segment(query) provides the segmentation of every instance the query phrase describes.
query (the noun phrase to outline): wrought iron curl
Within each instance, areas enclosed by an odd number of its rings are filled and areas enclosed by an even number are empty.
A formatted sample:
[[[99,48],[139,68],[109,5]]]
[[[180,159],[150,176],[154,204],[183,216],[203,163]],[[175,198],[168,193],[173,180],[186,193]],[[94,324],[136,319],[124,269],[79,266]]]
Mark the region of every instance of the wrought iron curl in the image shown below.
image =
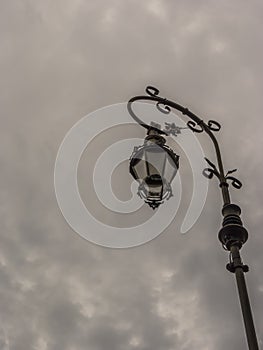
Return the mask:
[[[206,158],[205,159],[210,166],[212,168],[206,168],[203,170],[203,174],[206,178],[211,179],[212,179],[214,175],[218,178],[220,182],[220,186],[222,186],[224,183],[226,186],[229,180],[231,181],[231,185],[237,189],[239,189],[243,186],[242,185],[241,181],[234,177],[228,175],[237,171],[237,169],[235,169],[228,171],[224,177],[222,178],[217,168],[211,161]]]
[[[206,178],[211,179],[212,179],[214,175],[218,177],[219,179],[219,175],[218,172],[213,169],[209,168],[205,168],[203,171],[203,174]]]
[[[154,97],[158,96],[160,91],[156,88],[152,86],[147,86],[145,90],[148,95]]]
[[[226,173],[225,177],[226,181],[229,180],[231,181],[231,185],[237,189],[239,189],[243,186],[242,185],[241,181],[236,178],[232,176],[228,176],[231,174],[237,171],[237,169],[232,169],[234,170],[230,170]]]
[[[203,174],[206,178],[211,179],[212,179],[214,175],[220,180],[220,174],[217,168],[210,160],[205,157],[206,162],[210,165],[211,168],[206,168],[203,170]]]
[[[231,181],[231,185],[237,189],[239,189],[243,186],[242,185],[241,181],[236,178],[231,176],[227,176],[226,179],[226,180],[230,180]]]
[[[198,124],[198,123],[192,120],[191,120],[187,122],[187,126],[194,132],[200,133],[204,131],[204,129],[201,123]]]
[[[219,131],[221,129],[221,125],[216,121],[212,120],[209,120],[207,124],[210,130],[215,131]]]
[[[169,114],[171,112],[171,108],[166,104],[165,105],[166,100],[164,99],[165,100],[156,103],[156,106],[159,111],[165,114]]]

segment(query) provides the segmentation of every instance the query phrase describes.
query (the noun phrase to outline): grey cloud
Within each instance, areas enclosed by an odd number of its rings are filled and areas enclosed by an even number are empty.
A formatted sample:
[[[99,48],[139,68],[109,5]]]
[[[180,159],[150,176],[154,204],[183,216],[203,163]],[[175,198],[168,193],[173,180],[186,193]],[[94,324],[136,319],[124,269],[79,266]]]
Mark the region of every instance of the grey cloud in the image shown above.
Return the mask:
[[[217,233],[221,223],[221,202],[216,181],[211,180],[206,206],[196,225],[185,235],[180,235],[179,230],[188,202],[189,192],[187,181],[191,177],[185,169],[184,186],[187,197],[173,223],[156,240],[135,249],[111,250],[95,246],[83,240],[69,228],[58,209],[53,188],[53,171],[57,150],[66,132],[83,116],[97,108],[128,100],[131,96],[142,93],[146,84],[156,84],[164,95],[184,104],[207,119],[218,119],[223,127],[219,135],[226,168],[239,167],[238,175],[244,183],[243,190],[232,192],[233,200],[242,206],[244,221],[252,235],[243,250],[244,261],[252,267],[247,277],[259,338],[262,344],[263,338],[262,305],[263,281],[261,271],[263,261],[261,252],[262,242],[262,153],[261,119],[262,111],[262,49],[260,44],[262,29],[262,4],[258,1],[243,2],[187,1],[107,1],[88,2],[80,1],[27,1],[1,2],[1,135],[2,147],[0,153],[2,184],[0,266],[0,343],[12,350],[73,350],[192,349],[213,350],[245,348],[244,332],[233,276],[225,270],[228,257],[217,242]],[[210,159],[214,159],[211,144],[200,134],[200,139]],[[134,131],[135,136],[143,137],[143,131]],[[80,182],[86,181],[84,166]],[[94,206],[93,210],[100,214],[100,207]],[[112,223],[118,219],[109,216],[108,220]],[[137,220],[135,215],[127,221]],[[97,152],[103,151],[102,143]]]

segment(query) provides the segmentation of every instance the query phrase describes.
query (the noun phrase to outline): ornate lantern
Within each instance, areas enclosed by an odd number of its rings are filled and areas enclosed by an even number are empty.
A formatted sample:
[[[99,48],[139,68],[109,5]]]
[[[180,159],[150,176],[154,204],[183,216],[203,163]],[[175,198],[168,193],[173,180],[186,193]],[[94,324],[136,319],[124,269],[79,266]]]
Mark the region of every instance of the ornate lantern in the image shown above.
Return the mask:
[[[138,195],[145,200],[148,205],[154,209],[163,203],[163,199],[169,199],[172,195],[171,183],[177,172],[179,165],[179,156],[174,153],[165,143],[166,142],[165,138],[160,135],[156,129],[150,129],[143,145],[135,148],[130,160],[130,173],[139,184],[138,191]]]

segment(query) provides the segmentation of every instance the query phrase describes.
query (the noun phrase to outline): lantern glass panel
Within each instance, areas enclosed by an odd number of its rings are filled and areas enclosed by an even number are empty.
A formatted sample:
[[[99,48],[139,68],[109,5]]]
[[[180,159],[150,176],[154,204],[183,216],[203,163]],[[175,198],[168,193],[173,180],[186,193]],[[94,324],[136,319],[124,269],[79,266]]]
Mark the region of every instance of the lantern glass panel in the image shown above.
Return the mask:
[[[162,147],[156,146],[150,146],[149,148],[145,150],[146,159],[148,168],[148,175],[158,175],[162,177],[164,172],[164,169],[166,161],[166,151],[161,148]]]
[[[177,172],[178,169],[177,166],[171,156],[167,153],[166,158],[165,168],[164,173],[164,177],[166,181],[170,184],[172,181]]]
[[[147,170],[145,158],[145,153],[143,149],[136,154],[136,158],[133,161],[133,169],[135,172],[138,180],[141,180],[147,177]]]

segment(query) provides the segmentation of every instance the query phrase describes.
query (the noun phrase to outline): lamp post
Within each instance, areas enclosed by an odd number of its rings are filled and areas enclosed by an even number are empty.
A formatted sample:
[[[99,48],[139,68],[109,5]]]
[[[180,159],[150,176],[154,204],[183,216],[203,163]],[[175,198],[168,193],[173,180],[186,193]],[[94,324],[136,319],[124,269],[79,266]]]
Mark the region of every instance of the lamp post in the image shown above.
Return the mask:
[[[210,120],[206,123],[196,115],[184,107],[170,100],[159,96],[159,90],[154,87],[148,86],[146,90],[147,95],[141,96],[136,96],[130,99],[127,106],[130,114],[135,121],[147,130],[147,135],[143,145],[135,148],[130,160],[130,173],[139,184],[138,189],[138,194],[154,209],[158,207],[164,199],[168,199],[172,196],[171,183],[176,174],[179,164],[179,156],[174,153],[172,149],[165,145],[165,139],[163,135],[167,136],[171,134],[176,135],[180,133],[182,128],[177,127],[174,123],[166,123],[166,127],[162,130],[161,125],[152,122],[151,125],[144,123],[134,112],[132,108],[132,104],[137,101],[152,101],[156,103],[156,107],[162,112],[168,114],[172,107],[191,119],[187,123],[187,128],[197,133],[206,132],[212,140],[215,150],[217,162],[217,166],[205,157],[209,167],[203,170],[203,175],[210,179],[214,176],[218,178],[223,200],[223,206],[222,210],[223,220],[222,227],[219,232],[218,237],[224,249],[229,251],[229,262],[226,266],[227,270],[235,274],[238,292],[243,318],[249,350],[259,350],[245,279],[244,273],[248,271],[248,266],[243,264],[240,254],[240,250],[248,238],[248,233],[240,218],[241,210],[238,205],[231,203],[228,180],[238,190],[242,185],[240,181],[231,175],[236,169],[225,173],[222,160],[220,149],[216,138],[214,132],[219,131],[221,127],[217,121]]]

